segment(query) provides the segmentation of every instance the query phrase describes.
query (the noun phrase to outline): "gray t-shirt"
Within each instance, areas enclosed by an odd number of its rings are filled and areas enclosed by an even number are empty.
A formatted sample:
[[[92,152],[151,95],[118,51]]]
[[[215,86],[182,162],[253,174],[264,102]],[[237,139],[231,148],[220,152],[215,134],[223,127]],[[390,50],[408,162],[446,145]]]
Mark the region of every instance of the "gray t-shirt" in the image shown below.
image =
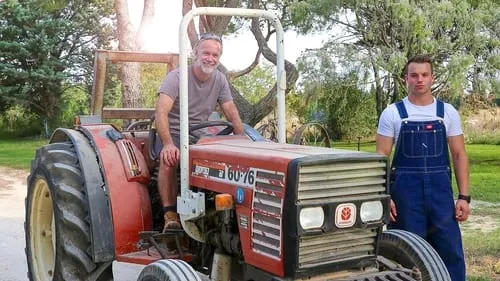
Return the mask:
[[[214,71],[206,81],[201,81],[197,79],[193,72],[192,66],[188,66],[188,104],[189,126],[193,126],[207,121],[211,113],[215,110],[217,103],[221,105],[226,102],[232,100],[230,88],[227,80],[224,74],[217,70]],[[167,74],[159,90],[159,94],[166,94],[174,100],[173,106],[169,114],[170,132],[174,141],[179,138],[180,132],[180,118],[179,93],[180,73],[179,69],[175,69]]]

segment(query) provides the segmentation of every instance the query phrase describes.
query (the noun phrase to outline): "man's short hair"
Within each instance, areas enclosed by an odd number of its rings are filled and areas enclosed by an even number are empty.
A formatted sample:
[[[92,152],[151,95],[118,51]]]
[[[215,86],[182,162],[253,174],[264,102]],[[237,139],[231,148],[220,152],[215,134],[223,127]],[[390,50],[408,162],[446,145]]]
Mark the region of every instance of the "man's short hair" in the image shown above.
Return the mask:
[[[431,56],[426,54],[421,54],[423,55],[417,55],[410,58],[408,60],[405,67],[405,74],[407,74],[409,64],[412,63],[429,63],[431,68],[431,73],[433,72],[432,67],[433,69],[433,64]]]
[[[209,40],[214,40],[219,42],[221,46],[221,55],[222,53],[223,45],[222,40],[220,36],[214,33],[202,33],[201,35],[200,33],[200,37],[195,47],[195,49],[197,49],[199,45],[200,45],[202,41]]]

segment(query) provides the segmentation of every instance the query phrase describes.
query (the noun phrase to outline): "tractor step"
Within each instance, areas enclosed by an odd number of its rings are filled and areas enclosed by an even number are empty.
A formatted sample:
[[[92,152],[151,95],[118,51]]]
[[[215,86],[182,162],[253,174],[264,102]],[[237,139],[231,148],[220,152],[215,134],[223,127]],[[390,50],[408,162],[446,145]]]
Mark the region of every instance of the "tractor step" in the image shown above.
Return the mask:
[[[146,265],[158,260],[164,259],[155,247],[152,247],[145,250],[123,254],[116,257],[116,260],[122,262],[134,263]],[[189,263],[191,263],[193,259],[193,255],[184,251],[183,260]],[[180,254],[172,253],[165,258],[169,259],[181,259]]]

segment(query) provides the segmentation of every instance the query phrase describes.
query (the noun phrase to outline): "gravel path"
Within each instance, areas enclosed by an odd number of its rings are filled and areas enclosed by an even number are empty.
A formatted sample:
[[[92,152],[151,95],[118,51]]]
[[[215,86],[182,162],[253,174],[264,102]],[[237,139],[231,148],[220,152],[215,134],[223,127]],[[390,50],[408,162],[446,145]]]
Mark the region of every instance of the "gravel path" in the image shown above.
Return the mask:
[[[27,267],[25,253],[24,254],[25,245],[24,228],[23,228],[25,212],[26,182],[28,171],[11,169],[0,166],[0,238],[0,271],[0,281],[27,281]],[[116,262],[113,265],[115,281],[135,281],[140,271],[144,267],[139,265]]]

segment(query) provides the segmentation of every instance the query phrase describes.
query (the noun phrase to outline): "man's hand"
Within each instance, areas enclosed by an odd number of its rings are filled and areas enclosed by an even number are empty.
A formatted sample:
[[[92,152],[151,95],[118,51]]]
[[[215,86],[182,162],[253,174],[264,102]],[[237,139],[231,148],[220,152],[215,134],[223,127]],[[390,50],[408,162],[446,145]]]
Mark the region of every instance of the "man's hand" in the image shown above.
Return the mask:
[[[460,222],[465,221],[468,219],[470,212],[469,202],[468,204],[467,201],[460,199],[459,198],[456,202],[455,208],[456,220]]]
[[[393,200],[391,198],[390,205],[390,221],[395,222],[396,220],[397,215],[396,206]]]
[[[236,135],[240,135],[244,134],[244,130],[242,122],[237,109],[236,106],[233,101],[229,101],[224,103],[221,107],[223,112],[226,119],[232,123],[233,127],[233,133]]]
[[[171,144],[164,145],[160,153],[160,158],[167,166],[174,167],[176,166],[179,160],[180,154],[179,150],[175,145]]]

